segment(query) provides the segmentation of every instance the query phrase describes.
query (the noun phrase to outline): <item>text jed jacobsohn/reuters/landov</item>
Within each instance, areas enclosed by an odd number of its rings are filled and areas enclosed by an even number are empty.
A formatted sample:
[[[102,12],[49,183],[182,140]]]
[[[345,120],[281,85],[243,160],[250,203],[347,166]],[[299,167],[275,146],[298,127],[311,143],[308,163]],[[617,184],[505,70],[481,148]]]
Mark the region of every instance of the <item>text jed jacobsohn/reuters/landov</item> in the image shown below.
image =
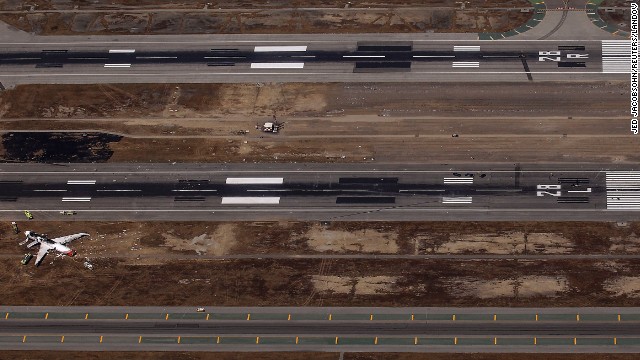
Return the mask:
[[[632,117],[631,122],[631,129],[632,133],[637,135],[639,131],[638,116],[638,16],[638,3],[631,3],[631,72],[630,76],[631,80],[631,95],[630,108]]]

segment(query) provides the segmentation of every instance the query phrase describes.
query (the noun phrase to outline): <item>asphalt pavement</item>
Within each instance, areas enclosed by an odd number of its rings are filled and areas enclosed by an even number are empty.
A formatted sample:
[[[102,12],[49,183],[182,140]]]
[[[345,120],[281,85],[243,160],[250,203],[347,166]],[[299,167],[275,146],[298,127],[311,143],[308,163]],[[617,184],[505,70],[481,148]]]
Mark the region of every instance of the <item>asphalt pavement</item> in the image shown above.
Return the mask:
[[[283,351],[302,350],[335,351],[505,352],[636,352],[640,344],[640,311],[636,308],[520,308],[308,308],[300,307],[278,308],[244,308],[240,307],[208,308],[201,313],[193,308],[121,307],[1,307],[4,316],[0,321],[0,349],[98,350],[231,351]]]
[[[88,42],[76,40],[65,42],[5,42],[0,57],[0,79],[7,86],[20,83],[89,83],[112,82],[154,82],[160,80],[167,82],[245,82],[268,81],[323,82],[375,81],[380,82],[429,81],[567,81],[626,80],[630,70],[611,69],[608,55],[613,49],[606,44],[616,44],[616,60],[631,58],[619,47],[627,47],[630,41],[594,40],[533,41],[517,40],[489,41],[449,40],[445,41],[425,40],[418,36],[402,41],[371,40],[355,41],[335,37],[331,40],[310,40],[305,36],[266,41],[159,41],[152,38],[140,41],[112,42]]]
[[[640,171],[632,166],[592,165],[522,165],[450,165],[310,164],[234,165],[212,164],[60,164],[56,165],[32,164],[1,164],[0,169],[1,218],[7,220],[22,219],[22,210],[29,210],[40,220],[306,220],[333,221],[368,220],[575,220],[621,221],[636,220],[640,211]],[[75,215],[60,215],[63,210],[75,211]]]

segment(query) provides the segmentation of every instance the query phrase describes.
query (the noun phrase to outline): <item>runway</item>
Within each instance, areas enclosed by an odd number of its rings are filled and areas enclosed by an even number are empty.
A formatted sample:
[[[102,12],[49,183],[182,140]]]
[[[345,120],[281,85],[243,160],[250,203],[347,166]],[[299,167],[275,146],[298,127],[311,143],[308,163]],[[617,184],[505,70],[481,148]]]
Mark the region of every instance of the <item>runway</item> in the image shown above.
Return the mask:
[[[623,221],[636,219],[640,208],[640,171],[630,166],[590,165],[457,165],[273,164],[269,165],[177,164],[71,164],[49,165],[27,164],[1,164],[0,169],[0,200],[2,204],[0,217],[5,220],[25,219],[22,210],[30,210],[38,220],[304,220],[331,221],[380,220],[388,221],[415,220],[573,220]],[[73,210],[77,214],[72,216],[60,215],[61,210]]]
[[[311,41],[301,39],[277,41],[250,41],[165,43],[154,41],[93,43],[89,42],[3,43],[4,52],[0,54],[0,80],[6,84],[36,83],[156,82],[159,78],[166,82],[244,82],[267,81],[294,82],[405,81],[565,81],[626,80],[630,71],[630,42],[625,40],[582,41],[434,41],[416,40],[398,41],[355,41],[351,40]]]
[[[144,350],[155,345],[154,350],[175,351],[195,350],[212,351],[287,351],[302,350],[333,351],[510,352],[634,352],[640,345],[640,313],[637,308],[558,308],[554,309],[464,308],[211,308],[204,312],[195,312],[193,308],[113,307],[3,307],[4,318],[0,320],[0,349],[105,350]]]

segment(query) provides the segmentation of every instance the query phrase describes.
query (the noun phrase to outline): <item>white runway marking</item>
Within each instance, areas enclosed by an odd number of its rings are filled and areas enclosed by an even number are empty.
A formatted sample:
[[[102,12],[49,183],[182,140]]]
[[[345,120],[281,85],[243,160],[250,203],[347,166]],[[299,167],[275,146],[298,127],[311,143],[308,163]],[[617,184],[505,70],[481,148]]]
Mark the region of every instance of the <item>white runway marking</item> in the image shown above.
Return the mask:
[[[52,190],[44,189],[38,189],[36,190],[32,190],[35,192],[65,192],[68,190],[58,189],[60,190],[56,190],[50,189]]]
[[[140,192],[143,190],[127,189],[121,189],[107,190],[101,189],[103,190],[95,190],[98,192]]]
[[[115,49],[111,49],[113,50],[109,50],[109,53],[135,53],[135,49],[120,49],[122,50]]]
[[[463,177],[457,178],[459,177],[445,177],[444,180],[444,184],[473,184],[473,178],[469,177],[461,178]]]
[[[304,63],[251,63],[251,68],[254,69],[300,69],[304,68]]]
[[[480,51],[480,46],[454,46],[454,51]]]
[[[92,199],[89,197],[63,197],[62,200],[64,202],[88,202]]]
[[[442,203],[445,204],[471,204],[472,202],[472,197],[443,197],[442,199]]]
[[[279,204],[280,197],[223,197],[221,204],[223,205],[256,204],[271,205],[275,205]]]
[[[307,50],[307,46],[256,46],[255,45],[254,52],[303,52]]]
[[[180,190],[172,190],[172,192],[217,192],[217,190],[204,190],[192,189],[194,190],[188,189],[182,189]]]
[[[413,58],[453,58],[456,56],[452,55],[442,55],[438,56],[434,55],[435,56],[425,55],[413,55]]]
[[[250,184],[283,184],[283,178],[245,178],[226,178],[226,184],[245,184],[243,185]]]
[[[105,64],[104,67],[107,68],[130,68],[131,66],[131,64]]]
[[[94,185],[96,184],[96,180],[68,180],[67,183],[69,185]]]
[[[383,55],[344,55],[343,58],[384,58],[387,56]]]
[[[471,62],[453,62],[452,65],[453,68],[478,68],[479,66],[479,62],[469,61]]]
[[[631,73],[631,40],[602,40],[602,73]]]
[[[611,171],[606,173],[607,207],[608,210],[640,210],[640,171]]]

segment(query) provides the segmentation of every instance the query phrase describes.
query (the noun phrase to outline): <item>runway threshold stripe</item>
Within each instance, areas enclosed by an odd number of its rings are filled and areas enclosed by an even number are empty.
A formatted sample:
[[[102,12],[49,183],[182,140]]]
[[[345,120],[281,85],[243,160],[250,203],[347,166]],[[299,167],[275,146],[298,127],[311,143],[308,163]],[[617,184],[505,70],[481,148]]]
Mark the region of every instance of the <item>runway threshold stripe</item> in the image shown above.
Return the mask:
[[[226,184],[240,184],[244,185],[251,184],[283,184],[283,178],[226,178]]]
[[[107,68],[130,68],[131,66],[131,64],[105,64],[104,67]]]
[[[256,46],[255,45],[254,52],[303,52],[307,50],[307,46]]]
[[[454,51],[480,51],[480,46],[454,46]]]
[[[65,197],[61,199],[64,202],[88,202],[92,199],[89,197],[84,198],[80,197]]]
[[[445,204],[468,204],[472,203],[472,197],[443,197],[442,199],[442,203]]]
[[[67,183],[69,185],[91,185],[96,184],[96,180],[68,180]]]
[[[444,184],[473,184],[473,178],[459,178],[453,177],[455,178],[444,178]]]
[[[108,53],[135,53],[135,49],[112,49],[108,51],[110,52]]]
[[[250,204],[273,205],[277,205],[280,201],[280,197],[223,197],[221,204],[224,205],[245,205]]]

